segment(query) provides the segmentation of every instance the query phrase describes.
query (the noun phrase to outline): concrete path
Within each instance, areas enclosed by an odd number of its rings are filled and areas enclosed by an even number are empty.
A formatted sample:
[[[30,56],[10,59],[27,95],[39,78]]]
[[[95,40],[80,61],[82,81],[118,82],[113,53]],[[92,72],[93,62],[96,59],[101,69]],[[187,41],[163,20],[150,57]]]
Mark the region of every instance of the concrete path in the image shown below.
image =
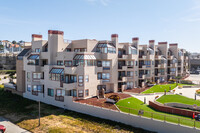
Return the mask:
[[[161,96],[164,94],[153,94],[151,95],[131,95],[134,97],[144,102],[144,98],[146,98],[146,103],[148,106],[149,102],[150,101],[154,101],[156,96],[162,97]]]
[[[6,128],[6,132],[4,133],[30,133],[30,132],[24,129],[23,129],[16,125],[12,123],[8,120],[2,117],[0,117],[0,125],[4,125]]]
[[[195,97],[196,90],[200,89],[200,88],[184,88],[180,89],[176,88],[175,90],[175,94],[179,94],[182,93],[182,95],[187,97],[190,98],[194,99]],[[197,95],[197,99],[200,99],[199,95],[198,97]]]

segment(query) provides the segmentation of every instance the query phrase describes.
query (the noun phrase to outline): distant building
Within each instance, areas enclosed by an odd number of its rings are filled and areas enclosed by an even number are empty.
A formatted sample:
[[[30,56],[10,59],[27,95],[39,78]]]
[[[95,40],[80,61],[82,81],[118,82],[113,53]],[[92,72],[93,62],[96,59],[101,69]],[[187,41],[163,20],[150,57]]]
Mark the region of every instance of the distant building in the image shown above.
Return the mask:
[[[194,71],[200,71],[200,53],[191,53],[189,57],[190,59],[189,58],[190,62],[189,65],[190,63],[190,71],[196,72]]]

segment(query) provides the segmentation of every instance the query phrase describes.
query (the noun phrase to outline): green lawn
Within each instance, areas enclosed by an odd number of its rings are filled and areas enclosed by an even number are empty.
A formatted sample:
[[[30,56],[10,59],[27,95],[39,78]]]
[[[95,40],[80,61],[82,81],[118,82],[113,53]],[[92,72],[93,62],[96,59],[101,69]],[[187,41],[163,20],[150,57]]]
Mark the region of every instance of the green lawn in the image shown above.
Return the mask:
[[[170,114],[154,110],[148,106],[149,105],[143,104],[144,103],[136,98],[132,97],[130,98],[126,98],[128,99],[121,100],[118,102],[116,104],[121,111],[129,113],[138,115],[138,110],[142,109],[143,110],[147,112],[144,112],[143,116],[152,118],[152,112],[153,114],[153,118],[155,119],[164,120],[175,123],[178,123],[178,118],[182,118],[180,120],[180,124],[191,126],[195,125],[191,118],[177,115]],[[196,126],[199,127],[200,127],[200,122],[196,122]],[[131,108],[133,109],[128,109]]]
[[[170,89],[170,85],[172,90],[173,89],[176,87],[176,83],[172,84],[160,85],[155,85],[149,89],[141,93],[153,93],[160,92],[164,92],[166,88],[167,93]]]
[[[142,91],[143,94],[148,93],[152,93],[165,92],[165,88],[167,93],[168,91],[169,93],[170,87],[171,85],[171,90],[172,90],[177,87],[175,82],[174,84],[170,84],[160,85],[155,85],[149,89],[144,91],[143,93]],[[177,85],[184,86],[189,86],[189,84],[179,84]]]
[[[158,99],[156,100],[159,102],[164,104],[165,103],[173,103],[171,102],[175,103],[173,102],[179,103],[191,105],[197,104],[196,105],[200,106],[200,101],[185,97],[186,96],[176,95],[164,95]]]

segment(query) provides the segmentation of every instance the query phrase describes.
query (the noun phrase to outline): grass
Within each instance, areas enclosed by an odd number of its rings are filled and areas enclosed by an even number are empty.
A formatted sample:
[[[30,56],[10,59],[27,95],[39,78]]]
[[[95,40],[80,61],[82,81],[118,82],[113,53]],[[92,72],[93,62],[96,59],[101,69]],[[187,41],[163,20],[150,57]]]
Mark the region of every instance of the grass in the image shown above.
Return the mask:
[[[152,93],[161,92],[165,92],[165,88],[167,93],[168,91],[169,93],[170,87],[171,85],[171,90],[172,90],[177,87],[175,82],[174,84],[170,84],[160,85],[155,85],[149,89],[141,93]]]
[[[200,101],[185,97],[186,96],[176,95],[163,95],[163,96],[156,100],[159,102],[164,104],[165,103],[173,103],[171,102],[175,103],[173,102],[180,103],[190,105],[192,105],[197,104],[195,105],[200,106]]]
[[[189,126],[194,126],[194,121],[189,117],[181,116],[173,114],[166,113],[155,110],[149,106],[145,104],[141,101],[136,98],[132,97],[130,98],[126,98],[128,99],[121,100],[115,104],[119,107],[119,108],[121,111],[133,114],[138,115],[138,110],[142,109],[144,112],[143,116],[151,118],[153,113],[153,118],[156,119],[160,120],[164,120],[164,119],[169,122],[178,123],[178,118],[180,118],[180,124],[186,125]],[[196,127],[200,127],[200,122],[196,122]],[[131,108],[133,109],[128,109]]]
[[[2,116],[8,119],[22,128],[26,129],[32,132],[36,133],[40,132],[41,133],[68,133],[79,132],[84,133],[88,132],[90,133],[95,132],[122,133],[120,132],[125,133],[131,132],[138,133],[145,133],[150,132],[139,128],[136,128],[120,123],[107,120],[98,118],[68,110],[64,110],[53,106],[42,103],[41,104],[41,124],[42,125],[38,126],[38,103],[34,101],[27,99],[17,95],[12,94],[3,90],[3,86],[1,84],[0,86],[0,116]]]
[[[144,91],[145,92],[141,92],[144,94],[149,93],[154,93],[165,92],[165,88],[167,93],[168,91],[169,93],[170,87],[171,85],[171,90],[172,90],[177,87],[176,83],[173,84],[169,84],[161,85],[155,85],[149,89]],[[177,84],[180,86],[188,86],[191,84]]]

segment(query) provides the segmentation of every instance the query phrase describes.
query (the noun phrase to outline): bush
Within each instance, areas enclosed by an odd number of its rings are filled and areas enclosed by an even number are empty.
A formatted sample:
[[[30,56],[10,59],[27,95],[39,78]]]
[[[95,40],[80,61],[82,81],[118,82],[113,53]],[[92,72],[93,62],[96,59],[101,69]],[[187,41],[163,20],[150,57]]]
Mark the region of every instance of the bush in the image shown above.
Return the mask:
[[[17,70],[0,70],[0,74],[3,74],[1,75],[6,74],[14,73],[15,75],[16,71]]]
[[[195,91],[197,92],[195,93],[200,94],[200,89]]]
[[[171,79],[170,78],[169,83],[175,83],[177,81],[175,79]]]
[[[188,80],[181,80],[180,82],[183,84],[193,84],[192,81]]]
[[[120,99],[121,98],[117,95],[112,95],[107,98],[114,100],[116,102],[118,102]]]
[[[6,77],[8,76],[4,76],[4,79],[8,78]]]

